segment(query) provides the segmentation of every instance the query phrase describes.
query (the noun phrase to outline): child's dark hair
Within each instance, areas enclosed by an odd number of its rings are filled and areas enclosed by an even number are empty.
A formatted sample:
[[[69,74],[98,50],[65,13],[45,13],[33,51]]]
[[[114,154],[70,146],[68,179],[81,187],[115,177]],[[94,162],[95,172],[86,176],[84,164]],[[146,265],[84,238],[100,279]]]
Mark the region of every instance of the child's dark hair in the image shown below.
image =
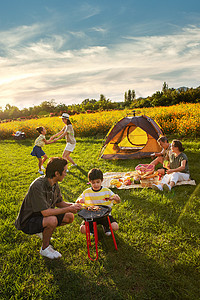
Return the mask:
[[[95,180],[97,179],[101,179],[103,182],[103,174],[101,170],[96,168],[94,168],[90,170],[88,174],[88,177],[89,181]]]
[[[64,169],[64,168],[67,164],[67,160],[64,159],[60,157],[53,157],[49,159],[46,169],[46,177],[52,179],[54,176],[55,178],[55,172],[58,171],[61,176]]]
[[[182,152],[185,150],[183,147],[182,143],[178,140],[173,140],[172,142],[174,146],[174,147],[178,147],[179,151]]]
[[[37,127],[36,129],[41,135],[41,131],[42,132],[44,128],[40,126],[41,127]]]
[[[67,125],[72,124],[70,120],[68,118],[67,121]]]

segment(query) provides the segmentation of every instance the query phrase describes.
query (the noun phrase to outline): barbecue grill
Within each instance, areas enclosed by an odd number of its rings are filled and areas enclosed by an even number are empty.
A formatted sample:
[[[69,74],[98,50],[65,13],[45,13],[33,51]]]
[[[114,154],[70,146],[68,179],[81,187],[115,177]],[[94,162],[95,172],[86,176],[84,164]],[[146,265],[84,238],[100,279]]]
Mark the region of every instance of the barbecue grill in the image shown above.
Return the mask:
[[[107,217],[109,225],[113,240],[116,251],[118,249],[117,246],[115,238],[111,224],[109,216],[110,211],[111,213],[112,208],[108,206],[102,205],[98,205],[100,206],[96,207],[97,209],[92,210],[86,209],[82,209],[82,210],[78,212],[78,215],[85,220],[86,235],[87,247],[88,254],[88,258],[93,261],[98,259],[98,241],[97,222],[96,224],[97,219],[105,218]],[[96,258],[91,258],[90,253],[91,241],[90,237],[90,233],[89,222],[91,221],[93,222],[94,234],[95,242],[96,254]]]

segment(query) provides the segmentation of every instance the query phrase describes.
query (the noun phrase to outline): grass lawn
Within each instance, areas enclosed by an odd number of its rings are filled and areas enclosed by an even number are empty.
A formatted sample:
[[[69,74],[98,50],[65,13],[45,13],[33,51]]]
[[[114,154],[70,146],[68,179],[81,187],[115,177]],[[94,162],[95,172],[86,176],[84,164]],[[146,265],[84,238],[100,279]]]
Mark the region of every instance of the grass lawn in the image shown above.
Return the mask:
[[[79,227],[82,220],[76,215],[74,223],[57,229],[54,233],[52,243],[56,250],[62,253],[62,258],[58,260],[50,260],[39,255],[39,250],[42,242],[34,235],[30,237],[15,229],[14,222],[25,194],[31,182],[38,177],[37,159],[30,155],[33,145],[33,140],[18,141],[8,140],[0,142],[0,242],[0,299],[57,299],[61,300],[88,299],[157,299],[161,300],[178,299],[200,299],[200,188],[198,184],[200,180],[200,139],[192,141],[184,140],[183,144],[188,157],[192,178],[196,180],[197,186],[182,186],[176,187],[169,193],[159,193],[149,189],[113,190],[120,195],[122,202],[114,207],[112,213],[119,223],[120,229],[115,235],[118,248],[116,252],[111,237],[106,237],[99,227],[99,259],[95,262],[90,261],[87,256],[86,237],[79,233]],[[94,167],[100,167],[104,173],[110,171],[132,171],[138,163],[149,163],[151,159],[111,161],[98,160],[98,156],[102,143],[102,139],[79,138],[74,152],[72,156],[79,167],[72,168],[60,185],[65,201],[74,202],[83,190],[88,187],[87,182],[87,172]],[[61,156],[65,144],[64,140],[54,144],[45,146],[44,150],[48,156]]]

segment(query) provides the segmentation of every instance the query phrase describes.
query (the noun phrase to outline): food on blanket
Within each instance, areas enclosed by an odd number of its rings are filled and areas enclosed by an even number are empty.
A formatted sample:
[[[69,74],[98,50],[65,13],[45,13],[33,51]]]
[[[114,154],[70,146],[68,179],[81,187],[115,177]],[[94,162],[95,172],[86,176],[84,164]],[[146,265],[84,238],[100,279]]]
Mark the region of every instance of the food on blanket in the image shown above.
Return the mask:
[[[119,181],[116,179],[112,179],[110,182],[111,185],[116,185]]]
[[[123,178],[119,178],[119,181],[122,182],[124,181]]]
[[[115,186],[118,188],[122,186],[122,183],[120,182]]]
[[[134,179],[134,184],[140,184],[140,182],[141,176],[135,176]]]
[[[125,175],[126,178],[128,176],[133,177],[138,174],[137,171],[129,171],[131,172],[127,172]]]
[[[134,181],[133,177],[127,176],[128,177],[124,177],[124,181],[129,180],[131,180],[132,183]]]
[[[140,179],[136,180],[134,180],[134,184],[140,184]]]
[[[110,181],[110,185],[118,188],[123,184],[118,180],[116,179],[113,179]]]
[[[131,185],[132,183],[133,182],[129,179],[126,179],[124,182],[125,185]]]

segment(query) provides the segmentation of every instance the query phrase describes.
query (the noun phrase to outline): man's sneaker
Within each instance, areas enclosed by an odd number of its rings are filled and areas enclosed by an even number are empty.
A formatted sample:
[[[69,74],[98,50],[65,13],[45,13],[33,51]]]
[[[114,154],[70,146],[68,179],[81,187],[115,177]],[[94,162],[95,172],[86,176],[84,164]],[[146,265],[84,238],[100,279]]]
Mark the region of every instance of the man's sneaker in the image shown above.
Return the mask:
[[[42,170],[38,170],[38,171],[41,175],[45,175],[44,174]]]
[[[41,169],[44,170],[45,170],[45,168],[42,164]]]
[[[111,234],[110,228],[107,228],[103,226],[104,232],[106,236],[110,236]]]
[[[152,189],[156,190],[157,191],[163,191],[163,187],[159,184],[160,185],[152,184]]]
[[[43,233],[42,232],[34,234],[39,237],[42,241],[43,239]]]
[[[41,255],[47,257],[51,259],[60,258],[62,256],[57,250],[56,252],[50,244],[48,247],[43,250],[41,246],[40,253]]]
[[[62,257],[61,253],[57,252],[59,251],[54,250],[52,246],[50,244],[49,246],[51,250],[55,255],[56,257],[54,258],[58,258]]]
[[[76,167],[78,165],[76,164],[72,164],[71,167]]]
[[[170,190],[171,192],[171,186],[168,184],[164,184],[163,187],[164,190],[169,192]]]

